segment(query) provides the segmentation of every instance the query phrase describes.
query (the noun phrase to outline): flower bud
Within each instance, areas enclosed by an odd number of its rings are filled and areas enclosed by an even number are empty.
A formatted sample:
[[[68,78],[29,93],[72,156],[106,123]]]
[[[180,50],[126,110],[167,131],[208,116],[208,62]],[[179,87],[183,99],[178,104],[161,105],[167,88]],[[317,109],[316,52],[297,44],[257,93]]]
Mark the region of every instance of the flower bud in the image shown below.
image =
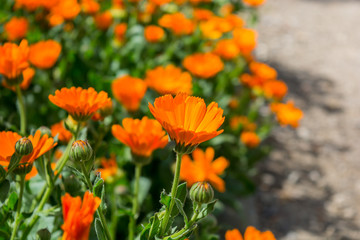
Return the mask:
[[[42,126],[37,129],[40,130],[41,134],[41,136],[46,135],[48,135],[50,137],[52,136],[51,131],[48,127],[44,126]]]
[[[27,163],[20,163],[13,171],[14,174],[19,175],[25,175],[29,173],[32,169],[33,168],[33,164]]]
[[[198,182],[194,184],[193,185],[190,190],[190,198],[193,202],[201,204],[208,203],[212,200],[214,196],[214,192],[210,184],[206,182]]]
[[[15,146],[15,150],[18,155],[23,156],[30,154],[33,150],[33,146],[31,141],[27,137],[23,137],[16,142]]]
[[[93,153],[93,151],[90,145],[87,140],[78,140],[73,143],[71,148],[70,155],[71,159],[77,162],[85,161],[89,161],[92,157]]]

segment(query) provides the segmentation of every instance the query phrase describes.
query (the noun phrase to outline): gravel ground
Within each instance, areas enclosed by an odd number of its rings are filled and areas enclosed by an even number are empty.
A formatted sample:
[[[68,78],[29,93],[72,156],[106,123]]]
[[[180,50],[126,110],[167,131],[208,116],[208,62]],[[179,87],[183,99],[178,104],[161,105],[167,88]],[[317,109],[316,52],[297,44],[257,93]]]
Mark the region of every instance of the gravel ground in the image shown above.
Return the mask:
[[[289,99],[294,99],[296,104],[303,109],[305,116],[299,128],[295,130],[281,127],[274,132],[273,140],[275,149],[267,160],[260,165],[259,188],[255,198],[258,211],[258,222],[260,229],[271,229],[279,240],[315,240],[326,239],[343,240],[347,239],[360,240],[360,86],[360,0],[269,0],[261,9],[259,30],[258,58],[276,68],[279,73],[279,77],[289,85]]]

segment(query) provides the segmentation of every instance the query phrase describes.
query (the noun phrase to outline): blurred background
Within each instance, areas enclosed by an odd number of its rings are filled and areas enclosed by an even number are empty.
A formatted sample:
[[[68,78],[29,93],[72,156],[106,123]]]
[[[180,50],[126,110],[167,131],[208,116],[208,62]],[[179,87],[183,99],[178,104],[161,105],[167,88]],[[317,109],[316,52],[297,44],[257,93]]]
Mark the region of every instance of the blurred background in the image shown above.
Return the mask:
[[[257,49],[258,58],[276,68],[280,76],[289,86],[289,99],[293,99],[305,113],[300,127],[296,130],[279,128],[273,135],[274,150],[267,161],[262,162],[258,189],[255,199],[258,214],[253,220],[259,227],[271,229],[278,239],[290,240],[295,239],[304,240],[327,239],[360,239],[360,113],[360,1],[354,0],[269,0],[260,10],[260,22],[257,27],[259,32],[259,45]]]

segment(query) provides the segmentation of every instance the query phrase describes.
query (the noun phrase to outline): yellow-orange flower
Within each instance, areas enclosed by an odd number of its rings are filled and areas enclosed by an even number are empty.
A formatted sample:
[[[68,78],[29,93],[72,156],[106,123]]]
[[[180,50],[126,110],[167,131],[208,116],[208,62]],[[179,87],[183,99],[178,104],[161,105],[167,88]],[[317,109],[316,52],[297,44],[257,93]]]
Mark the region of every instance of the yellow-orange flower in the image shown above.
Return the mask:
[[[196,10],[195,8],[193,13],[194,19],[195,19],[199,21],[204,21],[208,20],[212,18],[214,14],[212,11],[206,9],[198,8]]]
[[[257,7],[265,3],[267,1],[265,0],[243,0],[243,2],[253,7]]]
[[[140,103],[146,92],[147,88],[146,84],[143,80],[126,75],[125,75],[113,81],[112,86],[112,92],[115,98],[129,111],[137,111],[140,105]]]
[[[216,39],[220,38],[223,34],[224,33],[231,31],[233,27],[231,23],[224,18],[218,17],[219,16],[214,16],[209,19],[209,20],[201,22],[199,26],[202,33],[205,38],[212,39]]]
[[[257,87],[261,87],[266,83],[264,82],[269,81],[266,79],[251,75],[247,73],[240,75],[239,81],[245,85],[252,88]]]
[[[64,88],[55,91],[55,95],[49,95],[49,99],[52,103],[65,110],[72,116],[75,121],[84,121],[91,117],[95,112],[104,106],[108,104],[111,100],[106,92],[102,91],[98,93],[92,88],[86,89],[71,87],[70,89]]]
[[[225,235],[225,240],[276,240],[272,232],[270,231],[261,232],[254,227],[250,226],[245,230],[244,239],[238,229],[228,230]]]
[[[62,201],[63,215],[64,222],[61,227],[64,231],[62,238],[64,240],[88,240],[91,224],[93,221],[93,216],[95,212],[99,206],[101,202],[100,198],[96,197],[88,191],[84,194],[83,202],[80,197],[72,197],[67,193],[62,197]]]
[[[159,41],[163,39],[164,35],[165,34],[163,29],[162,28],[155,25],[151,25],[146,27],[145,28],[144,33],[145,39],[149,42],[154,43]]]
[[[146,72],[146,77],[145,81],[148,86],[156,91],[162,95],[169,94],[176,94],[180,92],[185,92],[183,93],[191,94],[192,90],[192,80],[191,75],[187,72],[182,72],[180,68],[178,68],[171,64],[170,64],[165,67],[160,66]]]
[[[102,167],[97,169],[98,170],[96,171],[101,173],[101,178],[106,181],[109,181],[112,177],[117,175],[119,174],[119,170],[117,164],[115,155],[110,155],[112,156],[108,159],[104,157],[103,156],[100,160],[101,164]]]
[[[51,128],[51,134],[53,137],[58,136],[58,139],[61,141],[66,143],[70,141],[72,137],[72,133],[68,130],[65,128],[64,123],[65,122],[61,121],[57,123],[52,125]]]
[[[81,7],[83,11],[84,12],[88,14],[94,14],[98,12],[100,8],[100,4],[95,0],[81,0]]]
[[[20,85],[19,85],[22,90],[26,90],[29,86],[35,74],[35,70],[32,68],[27,68],[22,72],[23,80]],[[15,86],[10,86],[6,81],[2,81],[3,86],[7,88],[13,90],[11,91],[16,91],[16,90]]]
[[[46,41],[41,41],[34,44],[30,46],[29,60],[31,64],[32,64],[38,68],[45,69],[51,68],[56,62],[61,52],[61,45],[56,41],[52,40],[48,40]]]
[[[215,151],[212,147],[208,147],[205,152],[199,148],[195,149],[193,153],[192,152],[193,161],[191,160],[189,155],[184,155],[182,158],[180,174],[180,178],[185,181],[189,187],[197,182],[206,181],[210,183],[220,192],[225,192],[225,184],[224,180],[219,177],[229,165],[229,161],[224,157],[220,157],[214,160]]]
[[[228,21],[230,25],[231,25],[233,29],[237,28],[241,28],[244,27],[245,23],[245,22],[242,18],[235,14],[230,14],[225,17],[226,21]]]
[[[246,116],[235,116],[231,118],[229,123],[231,128],[234,130],[239,130],[237,129],[241,126],[243,130],[248,131],[255,131],[257,127],[257,125],[249,120]]]
[[[127,24],[125,23],[119,23],[121,24],[117,24],[114,29],[115,38],[120,42],[123,42],[125,38],[125,34],[127,30]]]
[[[191,20],[186,18],[184,14],[177,12],[179,13],[167,14],[163,15],[159,20],[158,22],[160,26],[170,29],[176,35],[187,35],[192,34],[195,28],[195,25]]]
[[[295,128],[299,126],[299,122],[302,118],[303,117],[303,113],[300,109],[295,107],[293,102],[292,101],[288,101],[285,105],[285,103],[272,103],[270,107],[271,107],[272,112],[274,112],[280,125],[284,126],[289,125]]]
[[[194,75],[201,78],[209,78],[214,76],[219,72],[223,70],[224,66],[223,62],[221,61],[220,57],[215,54],[211,53],[196,53],[186,57],[183,61],[183,63],[184,67]]]
[[[275,69],[264,63],[256,62],[251,62],[249,66],[249,67],[251,71],[254,75],[263,79],[269,80],[273,80],[277,78],[277,72]]]
[[[152,152],[157,149],[162,148],[166,146],[168,142],[168,138],[166,134],[162,129],[161,125],[157,121],[153,119],[148,119],[146,116],[141,119],[137,119],[127,118],[123,119],[122,124],[124,126],[116,125],[112,125],[112,134],[121,142],[130,147],[133,154],[137,156],[143,157],[147,157],[151,156]]]
[[[216,54],[225,59],[230,60],[240,55],[240,50],[237,45],[233,39],[224,39],[219,41],[218,41],[215,47],[214,52]]]
[[[257,42],[257,35],[256,31],[252,29],[242,28],[236,28],[233,32],[233,36],[235,41],[237,44],[240,50],[243,54],[249,54],[255,49]]]
[[[16,18],[18,17],[12,17],[8,22],[4,24],[4,29],[7,35],[7,39],[10,41],[12,41],[24,38],[27,33],[28,27],[28,22],[26,18],[22,17]]]
[[[6,79],[10,85],[15,85],[10,83],[15,80],[17,84],[18,83],[16,79],[20,76],[25,69],[29,67],[28,59],[29,53],[28,43],[26,40],[22,40],[19,46],[14,43],[6,43],[2,46],[0,46],[0,72]]]
[[[155,99],[154,106],[149,103],[149,107],[152,114],[157,119],[167,132],[172,140],[174,140],[178,145],[189,146],[194,146],[211,139],[222,133],[223,130],[217,131],[224,121],[225,117],[223,117],[223,110],[219,108],[217,103],[213,102],[207,107],[203,99],[197,97],[189,96],[184,93],[179,93],[174,97],[171,95],[166,95]]]
[[[246,146],[250,148],[254,148],[258,146],[261,140],[258,135],[254,132],[242,132],[240,138],[241,142]]]
[[[95,24],[98,29],[103,30],[107,30],[113,22],[113,17],[110,11],[104,11],[106,12],[98,13],[94,18]]]
[[[60,1],[56,1],[56,3],[52,8],[51,6],[49,17],[49,22],[51,26],[55,26],[61,24],[66,20],[70,20],[76,18],[76,16],[80,13],[81,9],[80,3],[79,5],[77,1],[78,0],[62,0]]]
[[[287,86],[284,82],[278,80],[274,80],[265,82],[263,87],[264,95],[268,98],[272,98],[276,100],[280,100],[287,94],[287,90],[288,90]]]

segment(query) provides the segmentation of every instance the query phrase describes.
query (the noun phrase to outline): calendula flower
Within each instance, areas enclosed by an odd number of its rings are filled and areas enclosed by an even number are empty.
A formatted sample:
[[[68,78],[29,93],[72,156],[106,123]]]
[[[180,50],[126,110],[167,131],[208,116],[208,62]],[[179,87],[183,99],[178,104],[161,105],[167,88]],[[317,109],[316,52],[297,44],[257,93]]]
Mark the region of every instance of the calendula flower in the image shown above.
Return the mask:
[[[166,95],[155,99],[154,106],[149,103],[149,107],[151,112],[168,133],[171,139],[176,142],[178,151],[183,147],[188,148],[187,150],[194,149],[199,144],[215,137],[223,132],[223,130],[218,130],[224,121],[225,117],[223,117],[223,110],[219,108],[217,103],[213,102],[207,107],[203,99],[197,97],[189,96],[184,93],[179,93],[174,97],[171,95]]]
[[[216,54],[225,59],[229,60],[233,59],[238,56],[239,56],[240,52],[240,50],[237,45],[233,39],[225,39],[218,41],[215,47],[214,52]]]
[[[277,72],[275,69],[264,63],[256,62],[251,62],[249,66],[251,72],[256,76],[266,80],[275,80],[277,77]]]
[[[112,134],[121,142],[130,147],[133,154],[134,155],[142,157],[150,157],[153,151],[160,148],[164,148],[168,142],[168,138],[166,134],[162,129],[161,125],[155,120],[144,117],[141,120],[137,119],[127,118],[123,119],[122,124],[124,126],[116,125],[112,125]]]
[[[14,43],[6,43],[2,46],[0,46],[0,72],[6,80],[8,85],[13,85],[22,83],[22,78],[20,81],[18,78],[26,68],[27,69],[29,66],[28,60],[29,54],[28,42],[26,40],[22,40],[19,46]]]
[[[98,110],[111,102],[111,99],[109,98],[107,93],[103,91],[97,92],[92,88],[86,89],[71,87],[70,89],[64,88],[55,91],[55,95],[49,95],[49,99],[52,103],[65,110],[72,116],[75,121],[84,121],[88,119]]]
[[[270,107],[272,112],[274,112],[280,125],[283,126],[289,125],[295,128],[299,126],[299,122],[302,118],[303,117],[303,113],[300,109],[295,107],[293,102],[292,101],[288,101],[285,105],[285,103],[272,103]]]
[[[146,92],[147,88],[146,84],[143,80],[126,75],[125,75],[113,81],[111,86],[114,97],[129,111],[137,111],[140,105],[140,103]]]
[[[146,27],[145,28],[144,33],[145,39],[149,42],[154,43],[158,42],[163,39],[164,35],[165,34],[163,29],[162,28],[155,25],[150,25]]]
[[[242,18],[235,14],[230,14],[225,17],[225,18],[227,22],[231,25],[233,29],[240,28],[244,27],[245,23],[245,22]]]
[[[239,104],[239,103],[238,99],[234,98],[233,98],[229,101],[228,105],[230,109],[234,109],[238,108]]]
[[[96,197],[88,191],[86,191],[82,201],[80,197],[72,197],[67,193],[61,198],[62,202],[63,216],[64,222],[61,228],[63,229],[64,233],[62,237],[63,240],[87,240],[89,237],[90,228],[93,221],[93,216],[95,212],[99,206],[101,202],[100,198]]]
[[[28,28],[28,22],[26,18],[22,17],[16,18],[18,17],[12,17],[8,22],[4,24],[4,29],[7,36],[8,41],[12,41],[24,38],[26,36]]]
[[[232,30],[232,24],[225,19],[217,16],[212,16],[209,20],[201,22],[199,26],[202,33],[205,38],[212,39],[219,39],[223,34]]]
[[[45,41],[41,41],[34,44],[30,46],[29,60],[31,64],[32,64],[38,68],[43,69],[47,69],[52,67],[56,62],[61,52],[61,45],[56,41],[52,40],[49,40]]]
[[[234,130],[238,130],[240,126],[243,130],[248,131],[255,131],[257,127],[257,125],[249,120],[246,116],[235,116],[231,118],[229,123],[231,128]]]
[[[121,24],[117,24],[114,29],[114,32],[116,40],[120,42],[123,42],[125,38],[125,34],[127,30],[127,24],[125,23],[119,23]]]
[[[56,1],[56,4],[52,7],[50,8],[49,21],[49,22],[51,26],[55,26],[61,24],[66,20],[70,20],[75,19],[80,12],[81,8],[80,4],[78,4],[77,0],[63,0],[59,1]]]
[[[183,64],[186,69],[194,75],[201,78],[209,78],[214,76],[219,72],[223,70],[224,66],[223,62],[221,61],[220,57],[215,54],[211,53],[196,53],[186,57],[183,61]]]
[[[287,90],[288,90],[287,86],[284,82],[277,80],[271,80],[273,81],[269,81],[265,82],[263,88],[264,94],[267,98],[271,98],[279,101],[280,100],[287,94]]]
[[[32,68],[26,68],[22,73],[23,80],[19,86],[22,90],[26,90],[29,86],[35,74],[35,70]],[[7,88],[13,90],[11,91],[16,91],[16,90],[15,86],[10,86],[6,81],[2,81],[3,86]]]
[[[66,143],[70,141],[72,137],[73,136],[71,132],[65,128],[64,123],[65,122],[61,121],[57,123],[52,125],[51,128],[51,134],[53,137],[57,136],[59,140],[59,141],[64,142]]]
[[[225,240],[276,240],[272,232],[270,231],[261,232],[254,227],[250,226],[245,230],[244,239],[238,229],[228,230],[225,235]]]
[[[243,0],[244,3],[253,7],[257,7],[264,4],[266,1],[267,0]]]
[[[98,12],[100,8],[100,4],[95,0],[81,0],[81,7],[84,13],[90,14],[94,14]]]
[[[195,8],[197,9],[194,9],[193,14],[195,20],[200,21],[205,21],[211,19],[214,15],[215,14],[211,11],[206,9],[199,8]]]
[[[240,138],[241,142],[246,146],[250,148],[254,148],[258,146],[260,142],[261,141],[259,137],[255,132],[251,132],[245,131],[246,132],[242,132]]]
[[[98,29],[103,30],[107,30],[113,22],[113,17],[110,11],[104,11],[106,12],[98,13],[94,18],[95,24]]]
[[[207,181],[216,189],[220,192],[225,192],[225,184],[224,180],[219,177],[229,165],[229,161],[224,157],[220,157],[214,160],[215,151],[212,147],[208,147],[205,152],[199,148],[195,149],[193,153],[192,152],[193,162],[188,154],[183,156],[181,164],[180,179],[185,180],[190,188],[194,183],[199,182]]]
[[[257,42],[257,35],[256,31],[252,29],[242,28],[237,28],[233,31],[233,35],[234,39],[240,50],[243,54],[249,54],[255,49]]]
[[[268,80],[263,78],[257,77],[259,76],[254,76],[247,73],[240,75],[239,81],[245,85],[251,88],[259,87],[262,88],[262,87]]]
[[[182,72],[180,68],[178,68],[171,64],[170,64],[165,67],[160,66],[146,72],[146,77],[145,81],[148,86],[156,91],[162,95],[169,94],[176,94],[180,92],[191,94],[192,90],[192,80],[191,75],[187,72]]]
[[[161,17],[158,22],[160,26],[170,29],[175,35],[187,35],[192,34],[195,29],[195,25],[191,20],[186,18],[184,14],[178,12],[176,13],[170,14],[166,14]]]
[[[99,169],[95,170],[101,174],[101,178],[105,181],[110,181],[114,176],[119,175],[120,171],[117,165],[116,159],[115,155],[110,155],[112,156],[108,159],[104,157],[101,158],[100,161],[102,167],[98,168]]]

